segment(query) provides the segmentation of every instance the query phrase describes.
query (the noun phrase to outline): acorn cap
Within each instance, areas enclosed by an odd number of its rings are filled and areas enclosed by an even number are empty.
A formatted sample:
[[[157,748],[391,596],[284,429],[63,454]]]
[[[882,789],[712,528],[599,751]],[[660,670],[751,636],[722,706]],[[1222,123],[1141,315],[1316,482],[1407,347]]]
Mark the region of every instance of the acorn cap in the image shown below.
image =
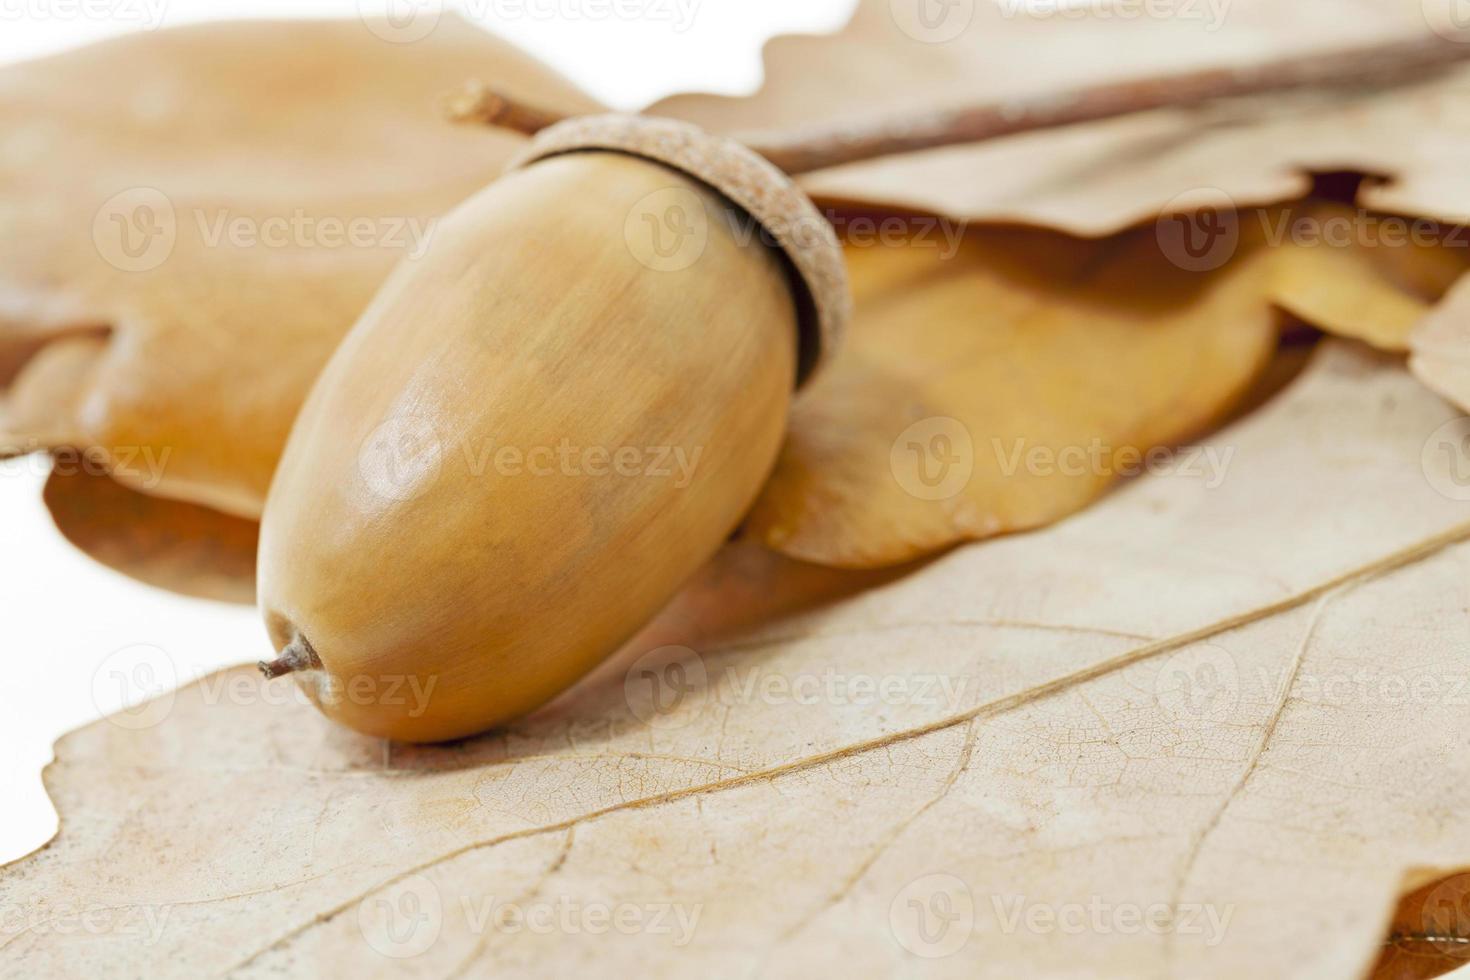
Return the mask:
[[[620,114],[574,117],[540,131],[506,169],[518,169],[552,156],[590,150],[620,152],[663,164],[709,185],[747,213],[777,242],[787,261],[798,314],[799,344],[797,387],[803,386],[836,353],[851,314],[852,302],[842,250],[831,224],[790,177],[740,142],[708,133],[694,125],[670,119]]]

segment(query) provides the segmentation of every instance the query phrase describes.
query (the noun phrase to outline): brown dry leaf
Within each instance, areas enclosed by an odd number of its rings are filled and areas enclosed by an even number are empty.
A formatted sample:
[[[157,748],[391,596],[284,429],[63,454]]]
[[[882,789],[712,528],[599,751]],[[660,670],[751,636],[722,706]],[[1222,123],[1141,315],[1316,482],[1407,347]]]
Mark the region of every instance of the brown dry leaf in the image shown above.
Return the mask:
[[[1233,455],[1228,476],[1217,488],[1183,476],[1142,478],[1071,522],[957,551],[892,584],[721,640],[689,639],[698,651],[636,646],[557,705],[501,734],[438,748],[391,747],[335,728],[289,693],[241,668],[65,737],[46,779],[63,821],[56,841],[0,873],[0,971],[37,975],[276,976],[817,975],[1053,976],[1344,977],[1364,974],[1377,958],[1400,892],[1470,865],[1470,753],[1465,753],[1470,513],[1427,438],[1460,420],[1390,359],[1333,342],[1286,392],[1210,441]],[[781,582],[797,568],[764,558],[704,584],[748,596],[789,596]],[[819,595],[844,575],[806,569],[800,594]],[[1434,927],[1470,936],[1470,919],[1439,916]],[[647,643],[701,634],[674,621]],[[679,615],[716,604],[690,598]]]
[[[1439,307],[1417,324],[1410,339],[1411,352],[1410,366],[1420,380],[1464,410],[1470,413],[1470,277],[1465,277]]]
[[[857,310],[846,347],[793,410],[791,432],[775,471],[748,522],[747,531],[769,547],[802,560],[855,569],[911,560],[957,543],[1042,526],[1083,508],[1122,476],[1139,473],[1168,446],[1200,433],[1231,410],[1269,361],[1277,339],[1277,308],[1325,330],[1391,350],[1406,350],[1411,327],[1470,265],[1470,250],[1437,241],[1358,241],[1350,235],[1357,215],[1347,206],[1310,198],[1291,205],[1224,215],[1221,252],[1190,257],[1165,221],[1093,242],[1035,229],[984,227],[970,230],[953,254],[937,234],[917,230],[904,247],[848,247]],[[1188,449],[1178,464],[1197,463]]]
[[[255,561],[259,527],[255,522],[231,516],[201,506],[139,493],[103,474],[101,466],[76,450],[58,450],[43,496],[56,525],[67,540],[99,562],[149,584],[191,596],[249,604],[255,601]]]
[[[1385,350],[1408,351],[1412,330],[1470,269],[1470,230],[1421,226],[1395,215],[1367,215],[1343,205],[1309,200],[1298,205],[1249,212],[1241,218],[1260,222],[1273,249],[1270,293],[1274,304],[1326,332],[1361,340]]]
[[[1093,242],[1038,230],[989,228],[970,231],[953,257],[931,236],[915,236],[905,247],[848,249],[857,310],[844,350],[794,407],[788,443],[748,523],[748,531],[768,546],[799,559],[846,567],[869,567],[908,560],[965,540],[1042,526],[1085,506],[1122,475],[1140,471],[1147,452],[1195,434],[1223,416],[1268,362],[1277,342],[1276,318],[1267,299],[1272,257],[1255,222],[1242,223],[1236,255],[1213,270],[1192,270],[1171,259],[1152,227]]]
[[[596,105],[538,62],[456,17],[445,17],[427,39],[391,44],[362,21],[218,24],[139,35],[0,70],[0,385],[13,381],[0,423],[11,449],[80,444],[116,454],[147,448],[170,457],[162,482],[145,487],[119,473],[133,487],[254,517],[297,408],[319,368],[397,260],[422,245],[438,215],[494,178],[521,141],[515,136],[453,125],[441,116],[436,99],[474,77],[567,111],[591,111]]]
[[[815,195],[851,203],[910,208],[961,218],[1034,224],[1091,236],[1106,235],[1163,213],[1175,196],[1202,188],[1219,188],[1246,207],[1302,197],[1311,183],[1306,172],[1352,170],[1395,178],[1388,183],[1364,185],[1359,203],[1385,211],[1465,222],[1470,214],[1470,72],[1469,68],[1415,87],[1364,97],[1356,94],[1244,100],[1198,112],[1156,112],[974,146],[929,151],[814,173],[803,182]],[[767,45],[765,87],[748,99],[689,94],[662,101],[650,109],[727,132],[756,133],[831,121],[858,120],[1065,90],[1073,87],[1421,36],[1453,24],[1453,0],[1416,0],[1347,4],[1334,0],[1181,0],[1154,14],[1157,5],[1031,2],[1027,0],[862,0],[849,26],[837,35],[781,37]]]
[[[1405,894],[1389,926],[1389,940],[1373,973],[1373,980],[1424,980],[1470,964],[1470,937],[1461,936],[1470,908],[1470,873],[1461,873],[1441,878],[1437,877]],[[1413,876],[1410,882],[1427,876],[1421,873]]]

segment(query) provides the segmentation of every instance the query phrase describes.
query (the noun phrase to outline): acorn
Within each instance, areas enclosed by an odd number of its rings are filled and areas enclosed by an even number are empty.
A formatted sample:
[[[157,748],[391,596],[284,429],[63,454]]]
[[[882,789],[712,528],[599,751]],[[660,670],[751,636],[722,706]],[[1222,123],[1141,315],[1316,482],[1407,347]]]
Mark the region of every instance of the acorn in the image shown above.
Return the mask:
[[[278,657],[261,667],[268,677],[290,673],[326,714],[360,732],[406,741],[442,741],[487,730],[543,706],[633,636],[726,541],[749,509],[777,458],[793,391],[811,377],[836,344],[850,307],[840,248],[830,225],[786,175],[742,145],[669,120],[601,115],[564,122],[542,131],[508,173],[437,224],[425,252],[399,266],[325,368],[298,418],[264,506],[259,559],[259,602]]]

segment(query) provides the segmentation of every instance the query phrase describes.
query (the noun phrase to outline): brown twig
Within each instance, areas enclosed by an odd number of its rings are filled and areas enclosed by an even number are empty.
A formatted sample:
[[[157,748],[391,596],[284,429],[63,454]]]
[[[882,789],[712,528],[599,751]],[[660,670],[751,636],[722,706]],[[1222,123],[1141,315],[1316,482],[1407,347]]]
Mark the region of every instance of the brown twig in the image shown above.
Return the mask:
[[[1334,52],[1094,86],[967,107],[840,125],[813,126],[788,132],[753,135],[744,142],[787,173],[798,174],[894,155],[970,143],[1165,108],[1185,108],[1223,99],[1315,89],[1379,89],[1418,80],[1470,59],[1470,37],[1453,39],[1438,35]],[[563,118],[478,86],[475,101],[453,116],[464,121],[487,122],[530,135]]]
[[[494,91],[481,81],[468,82],[461,90],[444,97],[442,109],[452,121],[487,125],[531,136],[563,119],[563,115],[531,106]]]

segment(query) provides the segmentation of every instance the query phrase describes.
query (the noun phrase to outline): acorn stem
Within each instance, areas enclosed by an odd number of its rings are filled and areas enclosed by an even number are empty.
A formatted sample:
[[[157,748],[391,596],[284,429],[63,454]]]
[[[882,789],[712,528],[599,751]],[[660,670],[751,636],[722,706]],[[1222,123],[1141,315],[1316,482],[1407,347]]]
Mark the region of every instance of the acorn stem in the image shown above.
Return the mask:
[[[1417,81],[1470,59],[1470,36],[1451,38],[1436,35],[1317,54],[1264,61],[1256,64],[1164,75],[958,107],[838,124],[818,124],[782,133],[753,134],[742,142],[788,174],[795,175],[888,156],[959,145],[1160,109],[1192,107],[1220,99],[1280,93],[1305,89],[1380,88]],[[562,115],[522,103],[477,83],[449,101],[447,111],[455,121],[489,124],[531,136],[562,119]]]
[[[451,121],[486,125],[530,136],[566,118],[563,114],[529,105],[492,90],[484,83],[476,80],[468,82],[460,91],[448,94],[442,102],[443,111]]]
[[[259,662],[258,666],[267,680],[292,673],[309,670],[321,670],[323,666],[315,651],[307,640],[298,634],[280,652],[276,659],[268,662],[264,661]]]

